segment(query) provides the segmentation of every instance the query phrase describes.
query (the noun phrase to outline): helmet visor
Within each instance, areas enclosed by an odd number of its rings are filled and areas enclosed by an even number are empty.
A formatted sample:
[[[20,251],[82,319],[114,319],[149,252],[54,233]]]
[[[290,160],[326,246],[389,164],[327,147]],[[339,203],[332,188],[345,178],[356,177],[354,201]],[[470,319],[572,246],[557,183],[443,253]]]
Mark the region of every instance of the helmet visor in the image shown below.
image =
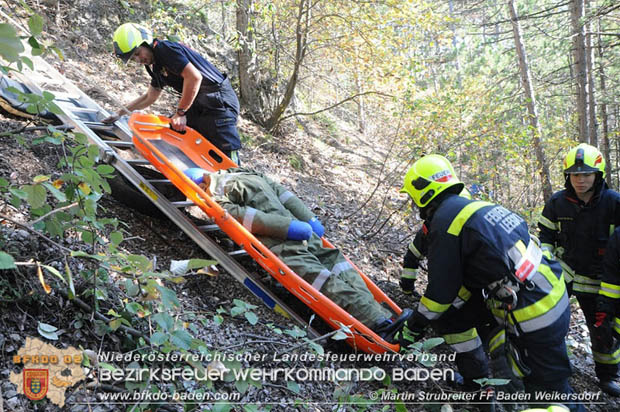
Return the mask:
[[[134,53],[137,48],[133,48],[133,49],[125,53],[122,52],[120,48],[116,42],[114,42],[114,51],[117,58],[122,59],[123,63],[127,64],[129,60],[130,60]]]
[[[588,165],[583,163],[575,164],[569,168],[564,170],[565,175],[566,174],[583,174],[596,173],[601,171],[597,168]]]

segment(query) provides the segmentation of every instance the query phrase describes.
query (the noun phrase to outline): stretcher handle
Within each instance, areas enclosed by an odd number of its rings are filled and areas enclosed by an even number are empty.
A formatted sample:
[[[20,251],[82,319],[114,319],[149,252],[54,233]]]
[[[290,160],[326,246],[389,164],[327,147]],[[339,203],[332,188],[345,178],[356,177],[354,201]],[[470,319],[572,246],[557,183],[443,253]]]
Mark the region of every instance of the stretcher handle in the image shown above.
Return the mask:
[[[144,125],[142,126],[162,127],[166,127],[171,130],[177,133],[181,134],[185,134],[187,130],[181,131],[174,129],[170,123],[154,123],[138,121],[134,121],[135,124]]]

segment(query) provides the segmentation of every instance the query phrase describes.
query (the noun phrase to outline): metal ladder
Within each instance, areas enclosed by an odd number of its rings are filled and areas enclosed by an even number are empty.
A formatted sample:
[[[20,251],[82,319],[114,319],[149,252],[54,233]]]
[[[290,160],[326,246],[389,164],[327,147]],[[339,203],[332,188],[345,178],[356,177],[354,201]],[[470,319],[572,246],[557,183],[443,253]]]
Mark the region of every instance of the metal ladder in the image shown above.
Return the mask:
[[[320,335],[300,316],[271,291],[262,284],[257,275],[249,272],[233,258],[248,254],[242,249],[226,253],[207,233],[220,230],[217,225],[196,226],[181,209],[195,204],[190,201],[170,201],[154,187],[153,183],[172,183],[166,179],[148,179],[140,174],[133,166],[138,165],[151,165],[148,161],[141,157],[134,148],[132,152],[137,159],[126,160],[120,156],[119,149],[133,149],[132,134],[126,122],[118,121],[111,126],[98,121],[110,114],[43,59],[39,57],[31,57],[34,63],[34,72],[26,68],[16,77],[34,93],[41,94],[45,90],[55,94],[55,102],[63,113],[58,116],[65,125],[73,127],[73,131],[83,133],[91,143],[99,147],[100,153],[100,161],[111,165],[148,198],[204,251],[213,258],[230,274],[263,302],[266,306],[287,317],[291,318],[305,328],[309,337],[315,338]],[[112,135],[120,140],[102,138],[98,133]]]

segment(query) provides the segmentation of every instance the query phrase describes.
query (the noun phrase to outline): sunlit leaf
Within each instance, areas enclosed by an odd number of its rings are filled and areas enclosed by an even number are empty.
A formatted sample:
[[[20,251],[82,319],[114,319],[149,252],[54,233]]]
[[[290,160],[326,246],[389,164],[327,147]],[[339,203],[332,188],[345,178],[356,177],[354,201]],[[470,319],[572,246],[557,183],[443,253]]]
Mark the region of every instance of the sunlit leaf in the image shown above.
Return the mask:
[[[21,42],[17,36],[15,29],[10,24],[4,23],[0,23],[0,55],[8,61],[13,62],[17,60],[20,53],[24,52],[24,48]]]
[[[50,294],[51,292],[51,288],[46,282],[43,275],[43,272],[40,265],[37,265],[37,275],[40,282],[40,283],[47,294]]]
[[[34,36],[38,35],[42,32],[44,23],[43,19],[40,15],[34,14],[28,20],[28,26],[30,30],[30,33]]]

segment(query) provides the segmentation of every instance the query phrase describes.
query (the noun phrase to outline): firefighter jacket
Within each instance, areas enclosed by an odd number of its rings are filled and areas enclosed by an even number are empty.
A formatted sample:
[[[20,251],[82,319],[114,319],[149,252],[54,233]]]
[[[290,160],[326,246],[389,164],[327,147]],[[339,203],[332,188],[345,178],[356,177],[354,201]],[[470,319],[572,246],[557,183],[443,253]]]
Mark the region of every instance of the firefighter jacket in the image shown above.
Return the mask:
[[[510,332],[518,334],[536,331],[551,325],[569,309],[569,301],[560,265],[544,257],[536,241],[529,234],[527,224],[521,217],[499,205],[481,201],[474,201],[455,195],[449,195],[443,199],[429,220],[425,222],[428,228],[428,286],[420,302],[414,322],[424,324],[439,319],[450,306],[463,299],[463,290],[469,293],[481,293],[504,279],[520,285],[515,287],[517,303],[509,310],[491,295],[487,301],[487,305],[498,322],[505,325]]]
[[[427,241],[426,237],[428,233],[427,227],[423,224],[421,229],[416,234],[413,240],[409,244],[404,257],[403,270],[401,274],[401,278],[406,279],[411,279],[416,281],[420,265],[419,264],[421,260],[423,260],[427,252]]]
[[[246,168],[235,168],[216,172],[210,175],[211,179],[209,189],[215,200],[249,231],[260,237],[267,247],[271,247],[275,244],[280,243],[287,238],[287,232],[292,220],[308,221],[315,216],[303,203],[299,198],[283,186],[273,181],[264,175]]]
[[[603,270],[603,259],[609,238],[615,227],[620,226],[620,194],[607,188],[606,184],[602,182],[590,201],[586,204],[579,200],[569,183],[567,189],[557,192],[547,201],[538,224],[540,231],[540,239],[543,250],[548,250],[558,258],[565,272],[565,278],[567,282],[573,281],[573,292],[582,294],[587,293],[598,294]]]
[[[603,262],[603,270],[597,306],[597,311],[605,312],[615,316],[620,316],[620,228],[617,228],[611,236],[609,240]],[[614,327],[620,332],[620,323],[616,317]]]

